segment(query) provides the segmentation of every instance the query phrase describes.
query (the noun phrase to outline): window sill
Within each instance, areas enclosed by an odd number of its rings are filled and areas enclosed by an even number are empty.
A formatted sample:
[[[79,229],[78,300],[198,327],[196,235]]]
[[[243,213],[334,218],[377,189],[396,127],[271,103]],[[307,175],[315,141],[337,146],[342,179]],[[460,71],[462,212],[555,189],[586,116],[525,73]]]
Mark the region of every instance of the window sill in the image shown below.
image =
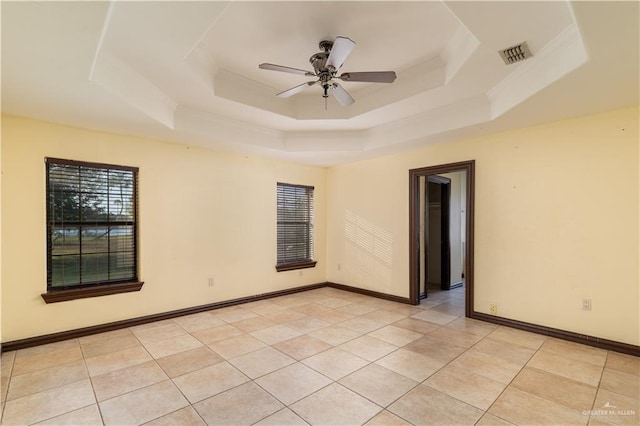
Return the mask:
[[[78,299],[103,296],[122,293],[140,291],[144,283],[145,282],[127,282],[129,283],[107,284],[75,289],[71,289],[54,291],[41,294],[42,297],[47,304],[68,301]]]
[[[317,262],[318,261],[313,261],[309,260],[311,261],[306,261],[302,262],[276,265],[276,269],[278,272],[294,270],[301,269],[312,268],[316,266]]]

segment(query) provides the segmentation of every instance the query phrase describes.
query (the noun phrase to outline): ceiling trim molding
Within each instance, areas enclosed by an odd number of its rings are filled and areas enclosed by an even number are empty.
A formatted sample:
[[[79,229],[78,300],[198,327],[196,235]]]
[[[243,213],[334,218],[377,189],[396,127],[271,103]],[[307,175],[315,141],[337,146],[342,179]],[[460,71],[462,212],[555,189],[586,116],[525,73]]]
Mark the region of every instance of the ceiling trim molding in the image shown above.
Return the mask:
[[[150,81],[138,73],[114,55],[101,48],[98,54],[88,81],[98,84],[106,90],[116,95],[148,116],[170,129],[174,129],[174,113],[178,105],[176,101],[171,98]]]
[[[452,130],[486,122],[490,120],[491,105],[486,95],[482,94],[456,103],[450,104],[385,125],[378,126],[369,130],[365,150],[380,148],[386,146],[398,144],[439,134]]]
[[[175,113],[176,131],[178,131],[203,137],[210,141],[214,141],[218,143],[245,144],[255,145],[267,148],[281,150],[285,150],[284,137],[283,132],[277,130],[247,122],[227,117],[212,114],[182,106],[178,106]]]
[[[189,70],[205,85],[213,96],[215,93],[215,76],[217,68],[215,61],[211,55],[207,55],[200,47],[195,47],[191,52],[184,60],[187,65]]]
[[[541,90],[588,62],[589,58],[578,27],[574,22],[552,40],[538,52],[533,52],[533,57],[524,62],[514,71],[486,93],[492,105],[492,115],[491,119],[495,119]]]
[[[476,51],[480,45],[479,41],[465,26],[460,26],[456,31],[452,38],[447,44],[441,53],[441,57],[445,65],[445,84],[449,83],[463,66],[471,57]]]
[[[257,108],[293,118],[295,118],[295,112],[292,108],[291,103],[275,97],[277,90],[271,87],[248,78],[236,74],[224,69],[218,69],[214,77],[214,90],[215,96]]]
[[[327,151],[335,152],[346,151],[362,151],[366,140],[366,131],[329,131],[327,132],[292,132],[285,134],[284,138],[286,150],[292,152]]]

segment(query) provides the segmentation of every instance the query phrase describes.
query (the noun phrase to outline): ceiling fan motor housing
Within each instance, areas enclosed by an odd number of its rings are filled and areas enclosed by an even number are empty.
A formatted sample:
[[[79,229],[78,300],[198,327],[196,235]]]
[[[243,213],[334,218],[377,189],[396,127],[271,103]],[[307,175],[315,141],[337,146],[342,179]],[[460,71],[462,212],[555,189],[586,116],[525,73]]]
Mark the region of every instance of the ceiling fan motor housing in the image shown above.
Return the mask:
[[[311,56],[309,60],[313,67],[315,72],[319,79],[320,83],[323,88],[323,97],[328,97],[329,82],[334,77],[336,70],[331,67],[327,67],[326,63],[333,45],[332,41],[324,40],[319,43],[319,48],[324,50]]]
[[[330,71],[325,66],[330,52],[320,52],[311,56],[309,60],[313,67],[315,72],[319,75],[324,71]]]

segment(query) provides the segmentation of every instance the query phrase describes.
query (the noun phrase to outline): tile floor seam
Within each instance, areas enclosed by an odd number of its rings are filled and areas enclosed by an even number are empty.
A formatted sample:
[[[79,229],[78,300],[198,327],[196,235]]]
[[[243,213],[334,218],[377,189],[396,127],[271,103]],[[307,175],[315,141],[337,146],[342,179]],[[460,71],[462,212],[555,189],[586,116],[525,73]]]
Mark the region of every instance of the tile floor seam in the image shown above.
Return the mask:
[[[422,385],[430,388],[434,391],[440,393],[458,401],[461,403],[468,405],[479,410],[483,411],[483,415],[485,411],[485,410],[470,403],[448,393],[438,389],[432,386],[428,383],[426,383],[427,378],[426,380],[422,382],[417,385],[418,386]],[[434,373],[435,374],[438,372]]]
[[[523,388],[514,384],[509,384],[514,388],[529,395],[531,395],[544,400],[563,407],[569,410],[575,410],[575,408],[566,405],[561,402],[542,395],[534,394]],[[593,397],[593,400],[591,404],[591,408],[595,403],[596,398],[597,394],[599,388],[596,387]],[[547,374],[553,375],[560,378],[564,377],[556,375],[554,373],[550,373],[543,370],[537,370]],[[584,383],[576,381],[571,379],[566,379],[576,383],[585,385]],[[524,366],[523,368],[534,368],[532,367],[528,367]],[[513,379],[515,380],[519,374]],[[586,411],[590,409],[586,409],[582,411]]]
[[[328,376],[324,373],[309,365],[301,362],[305,360],[316,356],[329,351],[333,349],[338,348],[338,345],[333,347],[325,350],[310,356],[304,359],[300,360],[296,360],[296,363],[298,363],[306,367],[311,369],[315,372],[321,375],[326,378],[332,382],[338,382],[332,378]],[[295,364],[295,363],[280,368],[280,369],[274,371],[266,374],[260,377],[262,377],[263,377],[274,372],[281,370]],[[351,374],[353,373],[348,373]],[[330,382],[329,385],[331,384]]]
[[[543,344],[541,344],[526,362],[519,370],[518,372],[506,386],[500,394],[488,408],[485,412],[488,413],[495,404],[508,389],[512,387],[528,395],[553,403],[569,410],[573,410],[574,408],[566,406],[558,401],[547,398],[539,395],[533,394],[517,386],[513,383],[525,368],[531,368],[545,373],[554,375],[558,377],[563,377],[550,372],[533,367],[528,366],[535,355],[541,351],[546,352],[542,350]],[[593,407],[597,398],[597,394],[600,388],[599,384],[595,387],[596,391],[594,395],[592,406]],[[564,378],[575,383],[589,385],[588,384],[568,378]],[[589,424],[591,417],[591,411],[585,424]],[[508,419],[500,418],[511,423]],[[492,415],[498,417],[496,414],[490,413]],[[604,366],[602,369],[601,375],[604,370]],[[549,338],[547,335],[545,341]],[[609,352],[607,351],[607,357]]]
[[[89,379],[88,374],[87,377],[77,380],[48,388],[43,389],[11,399],[12,400],[4,400],[5,405],[7,402],[14,401],[33,395],[36,395],[50,391],[63,386],[74,384],[81,382],[85,380]],[[7,394],[9,389],[8,387],[7,392]],[[39,370],[37,371],[41,371],[43,370]],[[31,373],[27,373],[25,374],[29,374]]]
[[[333,381],[332,379],[328,378],[330,381],[329,383],[315,390],[309,394],[302,397],[288,404],[278,398],[277,396],[261,385],[256,380],[252,380],[254,383],[274,398],[284,406],[284,408],[287,408],[295,412],[291,406],[304,399],[328,387],[337,382]],[[255,422],[257,423],[264,419],[262,419]],[[283,369],[289,367],[289,366],[281,368]],[[268,373],[265,375],[272,374]],[[295,365],[294,363],[290,365]]]
[[[9,388],[11,384],[11,380],[13,379],[13,372],[15,364],[16,355],[17,353],[12,356],[10,372],[7,377],[5,377],[7,380],[7,384],[6,393],[3,395],[2,400],[2,411],[0,417],[0,426],[2,423],[2,421],[4,417],[5,411],[4,407],[5,408],[7,401],[8,394]],[[1,358],[2,354],[0,354]]]
[[[169,379],[173,385],[177,388],[178,391],[182,396],[189,404],[189,406],[193,407],[193,404],[189,399],[182,389],[174,380],[175,379],[179,377],[181,377],[191,373],[192,372],[187,372],[180,376],[174,377],[169,377]],[[178,409],[173,412],[181,410],[182,408]],[[195,408],[193,409],[200,415]],[[164,417],[162,416],[161,416],[157,418]]]
[[[147,354],[151,359],[155,361],[156,359],[150,352],[143,342],[140,339],[132,330],[130,330],[134,335],[139,342],[142,348]]]
[[[375,364],[375,361],[371,361],[367,360],[367,364],[359,368],[336,380],[328,376],[312,367],[301,362],[304,360],[297,361],[312,369],[318,373],[332,381],[322,388],[317,390],[309,395],[299,399],[299,400],[291,403],[290,406],[301,400],[313,394],[318,392],[332,384],[337,384],[344,387],[352,392],[369,401],[379,407],[383,410],[385,410],[396,401],[404,396],[413,389],[418,386],[424,382],[420,382],[416,381],[416,384],[410,389],[405,392],[393,401],[385,406],[381,406],[381,405],[355,390],[340,382],[340,381],[349,376],[367,367],[367,366]],[[371,333],[376,330],[373,330],[368,333],[363,334],[345,342],[331,348],[325,350],[304,359],[308,359],[321,353],[326,352],[332,349],[339,348],[340,350],[340,346],[349,342],[357,339],[363,336],[368,336],[377,340],[385,342],[381,340],[369,335]],[[392,354],[403,348],[403,346],[399,347],[395,345],[392,346],[396,346],[395,350],[379,358],[380,359]],[[285,405],[285,406],[295,412],[292,407]],[[357,355],[351,354],[359,358],[362,358]],[[280,368],[282,369],[287,368],[287,366]],[[385,326],[379,327],[381,328],[387,327]],[[273,395],[276,399],[278,398],[274,395]],[[280,402],[285,403],[278,399]],[[386,368],[384,367],[380,366],[382,368]],[[272,373],[267,373],[266,375]],[[257,382],[258,386],[260,386]],[[265,391],[269,391],[265,389]],[[372,418],[376,416],[374,415]]]
[[[488,337],[491,333],[489,333],[483,337],[477,342],[470,347],[465,349],[465,350],[456,356],[428,377],[424,379],[421,383],[423,383],[431,377],[437,373],[450,365],[455,368],[455,366],[451,365],[452,363],[462,356],[468,352],[475,346]],[[519,373],[524,367],[523,367],[517,372]],[[462,368],[460,368],[466,371],[470,371]],[[485,377],[489,380],[491,378]],[[470,372],[473,373],[475,372]]]
[[[154,386],[160,383],[171,381],[173,385],[176,385],[172,382],[171,378],[167,378],[167,379],[162,380],[159,382],[153,383],[137,388],[128,391],[117,395],[112,396],[103,400],[99,401],[96,398],[96,404],[100,405],[101,404],[111,400],[116,399],[125,395],[129,394],[149,388]],[[95,396],[95,389],[93,389],[94,392],[94,398]],[[93,388],[93,384],[92,387]]]
[[[488,408],[483,414],[476,422],[474,425],[474,426],[478,424],[482,419],[487,414],[500,419],[507,423],[512,425],[516,425],[516,424],[508,420],[503,418],[496,414],[490,413]]]
[[[77,408],[71,411],[59,414],[57,414],[48,418],[38,420],[38,421],[33,424],[38,424],[44,422],[49,421],[61,416],[80,410],[84,409],[94,404],[90,404],[85,406]],[[103,424],[104,426],[104,422],[103,420]]]
[[[67,384],[57,386],[52,388],[41,390],[37,392],[22,396],[11,401],[16,401],[23,398],[27,398],[31,396],[40,394],[48,392],[53,390],[57,388],[78,383],[84,381],[88,379],[88,378],[83,379],[70,383],[65,383]],[[45,418],[37,420],[35,423],[40,423],[57,417],[68,413],[66,412],[64,413],[56,414],[50,417]],[[72,412],[87,407],[93,404],[88,404],[88,405],[69,411]],[[4,425],[4,420],[5,410],[3,410],[2,422],[0,420],[0,425]],[[5,404],[9,401],[5,401]],[[91,385],[91,382],[88,383]]]
[[[607,351],[607,352],[599,381],[598,382],[592,403],[588,413],[587,424],[588,426],[591,422],[593,412],[595,409],[595,405],[600,388],[600,384],[602,380],[602,376],[604,375],[604,371],[606,367],[607,361],[609,357],[610,351]]]
[[[489,406],[484,413],[488,413],[491,409],[496,403],[511,386],[515,380],[522,371],[539,350],[538,348],[531,356],[528,361],[521,366],[518,371],[512,378],[505,386],[503,390],[500,393]],[[500,418],[511,423],[510,421],[501,417],[495,414],[491,413],[490,414]],[[487,338],[491,333],[484,337]],[[497,328],[502,327],[501,325]]]
[[[382,408],[384,409],[382,410],[388,410],[389,407],[402,398],[408,393],[412,391],[414,389],[422,384],[423,383],[417,382],[416,383],[416,384],[409,389],[404,393],[394,400]]]
[[[534,412],[513,417],[509,411],[502,411],[507,407],[508,400],[512,401],[523,400],[522,398],[528,398],[540,407],[545,407],[547,403],[554,404],[549,406],[554,414],[557,406],[559,416],[565,416],[565,412],[569,419],[576,414],[576,409],[564,404],[567,402],[566,398],[554,399],[552,395],[542,391],[543,396],[526,391],[527,387],[520,387],[520,384],[516,385],[518,378],[522,378],[523,381],[525,376],[523,376],[525,370],[531,372],[532,371],[546,374],[552,380],[550,383],[555,383],[553,377],[562,379],[562,383],[582,385],[595,389],[595,393],[591,396],[592,400],[590,406],[589,415],[580,420],[584,420],[589,423],[595,419],[592,414],[598,401],[598,395],[606,390],[600,401],[604,401],[605,398],[626,398],[625,401],[630,401],[628,396],[601,387],[605,378],[607,366],[612,358],[611,351],[606,351],[603,365],[597,365],[600,368],[598,382],[594,385],[570,378],[531,365],[532,361],[539,354],[556,354],[556,356],[564,356],[562,351],[566,349],[558,345],[544,345],[551,340],[548,336],[542,336],[535,333],[530,336],[538,336],[537,338],[528,338],[529,334],[520,334],[521,331],[502,326],[498,326],[494,328],[480,327],[475,325],[486,324],[486,323],[479,323],[472,319],[467,319],[462,312],[457,312],[457,317],[444,324],[430,322],[428,319],[412,317],[421,313],[412,310],[394,308],[406,308],[404,305],[390,304],[390,302],[383,302],[376,299],[364,298],[353,301],[340,296],[344,295],[346,296],[351,294],[338,291],[325,291],[311,290],[306,298],[300,293],[300,300],[293,305],[289,298],[285,304],[290,304],[291,306],[271,312],[269,306],[257,305],[254,307],[257,311],[263,311],[264,314],[240,307],[232,312],[225,312],[227,320],[211,315],[222,322],[217,325],[206,317],[203,317],[200,323],[200,318],[194,317],[192,322],[191,319],[179,322],[174,319],[153,323],[152,326],[136,329],[136,334],[131,327],[126,330],[135,337],[136,347],[142,346],[142,350],[137,349],[138,352],[146,354],[149,359],[144,362],[153,361],[153,366],[163,373],[166,377],[160,382],[178,391],[174,393],[184,400],[185,406],[160,415],[157,415],[155,410],[150,413],[155,416],[152,420],[145,418],[139,421],[142,423],[163,421],[164,418],[171,419],[175,422],[179,418],[190,418],[191,421],[197,419],[207,424],[206,418],[212,420],[211,413],[201,412],[194,407],[209,399],[219,397],[221,395],[250,384],[256,389],[282,407],[268,414],[267,411],[258,411],[259,420],[254,417],[250,422],[252,425],[274,416],[271,421],[288,419],[289,421],[297,421],[296,419],[303,419],[306,422],[309,415],[312,415],[309,419],[318,419],[317,414],[314,414],[313,408],[309,411],[312,401],[323,401],[326,404],[331,398],[327,393],[331,393],[327,388],[335,385],[335,390],[342,389],[345,391],[345,395],[353,395],[353,402],[347,402],[350,404],[357,404],[359,400],[369,408],[359,411],[359,413],[355,418],[362,424],[375,420],[379,416],[381,417],[378,420],[393,420],[395,416],[395,421],[405,421],[413,425],[421,422],[416,422],[417,419],[421,418],[416,416],[421,411],[407,411],[406,404],[416,400],[417,395],[439,395],[436,399],[444,403],[445,401],[451,401],[452,407],[460,407],[462,415],[465,416],[471,412],[467,412],[467,406],[480,416],[473,422],[478,424],[485,416],[487,420],[491,421],[491,417],[511,423],[513,420],[507,420],[504,415],[508,415],[510,418],[519,419],[519,422],[526,422],[524,419],[529,418],[529,421],[533,421],[532,419],[541,418]],[[234,323],[242,320],[232,322],[228,320],[243,317],[246,313],[242,313],[242,308],[254,314],[251,318],[264,318],[265,320],[271,318],[267,316],[270,313],[276,313],[294,312],[294,306],[297,309],[304,305],[298,305],[304,302],[311,307],[316,305],[310,305],[312,303],[325,306],[328,309],[321,311],[327,315],[324,318],[332,318],[330,312],[342,312],[345,306],[358,304],[372,307],[372,310],[337,322],[327,321],[329,324],[319,329],[308,330],[306,333],[277,321],[276,325],[279,325],[301,334],[278,342],[268,343],[263,341],[265,343],[265,347],[254,349],[246,353],[227,359],[219,354],[207,344],[203,340],[207,340],[206,334],[201,335],[202,340],[193,335],[202,331],[212,330],[223,325],[237,329],[239,334],[212,342],[210,344],[240,336],[251,336],[250,333],[255,330],[243,330],[233,326]],[[155,358],[141,340],[141,336],[145,337],[143,340],[153,343],[153,329],[159,327],[173,326],[165,328],[157,336],[164,336],[178,332],[181,336],[190,336],[201,345],[198,348],[205,348],[218,358],[204,357],[202,362],[205,367],[198,366],[194,371],[187,371],[175,377],[170,377],[168,372],[159,361],[167,357],[183,354],[196,349],[184,349],[182,344],[176,344],[175,348],[167,348],[173,350],[179,349],[178,352],[161,357]],[[188,374],[225,362],[247,380],[217,393],[193,403],[186,396],[185,392],[173,381]],[[440,342],[456,347],[459,349],[449,350],[449,348],[440,352],[433,352],[439,358],[433,358],[430,354],[432,354],[426,345],[424,348],[428,352],[420,352],[420,345],[413,348],[417,352],[409,351],[418,355],[421,355],[435,361],[440,358],[448,360],[429,374],[430,375],[419,381],[407,374],[413,374],[421,370],[421,369],[406,369],[404,374],[391,370],[379,364],[377,362],[386,357],[397,353],[415,341],[429,335],[429,340],[427,340],[423,344],[434,345],[438,346]],[[468,382],[463,380],[463,370],[479,377],[493,380],[490,371],[495,371],[493,377],[502,377],[509,380],[498,381],[503,387],[485,410],[452,395],[449,392],[456,394],[470,401],[475,401],[480,404],[485,403],[473,396],[467,398],[464,393],[457,391],[457,387],[449,388],[447,385],[440,390],[434,386],[437,382],[427,382],[441,372],[444,372],[442,377],[448,380],[459,378],[463,386],[461,389],[476,389],[471,385],[471,388],[463,384]],[[75,408],[68,412],[58,414],[40,421],[50,420],[60,416],[78,412],[75,417],[72,416],[64,419],[79,418],[78,416],[94,416],[95,421],[99,417],[102,424],[105,424],[105,418],[103,414],[101,404],[116,398],[157,385],[156,383],[134,389],[100,402],[97,400],[96,388],[94,387],[94,378],[89,373],[89,361],[92,357],[87,358],[85,355],[90,353],[85,350],[85,346],[94,342],[107,342],[111,337],[106,337],[102,340],[96,339],[83,345],[79,339],[71,339],[69,345],[56,346],[58,350],[66,350],[67,346],[79,347],[84,368],[91,390],[93,402],[83,407]],[[305,367],[326,380],[327,383],[316,389],[312,386],[301,386],[300,390],[278,392],[276,387],[265,385],[270,382],[261,379],[272,374],[297,365]],[[357,359],[361,361],[350,365],[350,367],[339,370],[347,371],[354,366],[360,365],[353,370],[341,376],[339,372],[335,379],[333,379],[310,365],[308,365],[303,362],[314,357],[338,348],[336,353],[342,354],[345,360]],[[402,393],[387,403],[387,397],[376,396],[376,392],[367,391],[367,387],[373,386],[371,380],[376,383],[384,377],[391,377],[380,373],[382,370],[371,370],[367,372],[362,371],[373,366],[387,370],[406,379],[406,383],[398,391]],[[332,327],[344,327],[341,324],[350,320],[357,320],[352,324],[356,329],[346,328],[346,329],[352,331],[343,335],[351,337],[336,344],[327,342],[309,334],[321,329],[331,329]],[[259,357],[248,358],[240,365],[247,370],[248,372],[260,373],[260,375],[252,378],[231,362],[234,359],[263,349],[269,349],[271,352],[266,352],[269,355],[269,359],[273,359],[273,363],[259,368],[253,367],[251,363],[258,362]],[[411,333],[417,333],[422,336],[402,346],[391,343],[369,334],[374,333],[389,326],[399,327],[404,330],[394,339],[398,343],[404,340],[401,337],[411,336]],[[456,316],[457,301],[453,296],[447,295],[450,298],[432,306],[417,306],[423,312],[436,311],[436,315],[429,318],[449,319],[449,317],[438,317],[440,314]],[[358,354],[358,352],[351,352],[342,346],[366,337],[374,340],[364,340],[352,344],[352,349],[357,349],[361,345],[371,344],[373,346],[363,353],[361,350],[359,353],[367,356],[367,359]],[[11,382],[15,378],[14,373],[17,356],[17,351],[12,355],[10,372],[6,378],[6,389],[8,397],[9,387],[11,386]],[[499,410],[496,411],[499,415],[489,413],[505,395],[506,391],[520,392],[520,399],[513,399],[513,396],[518,394],[509,394],[512,395],[504,401]],[[454,330],[470,334],[456,334],[454,341],[447,341],[445,332],[433,335],[444,328],[449,327]],[[175,358],[170,365],[180,365],[175,363],[188,363],[190,360],[199,361],[201,354]],[[294,378],[294,380],[305,380],[304,378],[313,376],[292,376],[293,373],[285,373],[279,377],[284,379],[276,379],[270,383],[277,383],[277,380],[284,380],[285,389],[288,386],[287,377]],[[295,352],[295,346],[303,343],[312,345],[312,349],[309,351],[318,350],[318,352],[308,355],[304,351]],[[368,326],[376,325],[375,315],[371,315],[372,312],[380,311],[381,315],[385,314],[385,321],[378,326],[370,330],[367,330]],[[581,357],[580,359],[591,359],[599,361],[603,355],[589,356],[590,354],[581,350],[579,354]],[[314,345],[314,340],[300,340],[287,345],[280,346],[282,349],[275,346],[304,336],[310,339],[315,339],[318,344]],[[496,366],[496,370],[487,367],[482,375],[474,370],[485,364],[474,364],[480,362],[487,363],[488,366]],[[501,355],[501,345],[515,346],[514,351]],[[4,424],[7,401],[5,397],[2,405],[2,417],[0,417],[0,424]],[[620,371],[630,371],[629,374],[638,374],[628,368],[635,368],[633,363],[626,364]],[[478,346],[491,340],[491,346],[486,346],[486,353],[478,350]],[[102,349],[113,349],[107,343],[104,345],[97,344],[97,351],[101,351]],[[396,406],[401,409],[397,410],[401,415],[389,410],[394,404],[401,404]],[[456,370],[450,370],[451,368],[457,368],[460,374],[448,377],[446,372],[455,373]],[[293,354],[306,355],[304,358],[299,359],[288,354],[287,350]],[[402,316],[390,323],[389,319],[394,317],[390,312],[396,312],[397,316]],[[325,360],[325,367],[320,370],[331,371],[331,362],[327,364]],[[300,405],[305,400],[317,394],[322,395],[307,401],[305,410],[305,405]],[[466,354],[477,354],[463,361],[459,360]],[[403,326],[395,325],[397,322],[412,319],[419,322],[404,321]],[[424,392],[415,394],[416,389],[430,389],[426,394]],[[298,403],[299,408],[307,411],[298,412],[292,407]],[[118,364],[119,361],[115,362],[106,361],[108,365],[123,365],[127,363]],[[297,393],[304,394],[308,389],[313,389],[313,391],[307,395],[301,397]],[[353,388],[346,384],[345,380],[354,375],[354,378],[349,382]],[[16,413],[15,408],[12,408],[11,418],[16,419]],[[399,367],[413,359],[411,357],[402,361],[403,364],[397,364]],[[265,367],[268,368],[278,367],[265,373],[262,372]],[[464,367],[453,365],[455,362],[464,362]],[[293,401],[286,397],[287,393],[297,398]],[[378,354],[393,348],[393,350],[379,357]],[[447,358],[457,350],[462,350],[450,359]],[[117,348],[121,340],[114,341],[112,345]],[[87,412],[87,408],[95,405],[97,413],[92,409]],[[175,414],[179,411],[189,409],[189,411],[183,414]],[[383,343],[389,345],[382,348],[375,342]],[[133,366],[122,367],[111,371],[119,371]],[[609,387],[618,382],[609,379]],[[235,392],[235,396],[244,395],[244,391]],[[589,370],[593,381],[595,370]],[[407,415],[414,419],[413,423],[405,418]],[[611,419],[597,418],[598,421],[604,422]],[[203,325],[214,325],[203,329],[198,328]],[[54,368],[66,364],[55,365],[45,368]],[[408,389],[405,385],[410,384],[409,380],[414,381]],[[491,394],[498,389],[498,387],[491,388]],[[466,346],[476,338],[479,339],[469,346]],[[413,398],[405,399],[414,391]],[[334,336],[339,336],[339,329],[337,329]],[[444,307],[442,312],[434,308]],[[180,368],[171,370],[176,372],[182,371]],[[273,334],[273,338],[284,337]],[[515,348],[524,348],[526,351],[521,351]],[[267,389],[270,387],[276,393],[273,393]],[[37,349],[33,355],[41,353]],[[287,316],[281,314],[280,318],[286,318]],[[617,364],[623,364],[616,358]],[[423,373],[428,373],[429,371],[422,369]],[[187,328],[193,328],[194,330],[191,332]],[[401,408],[404,400],[405,408]],[[184,366],[185,370],[189,370],[189,367]],[[86,398],[89,396],[88,392],[85,393]],[[211,314],[213,311],[204,311]],[[117,349],[110,354],[121,350]],[[279,394],[282,400],[275,395]],[[490,337],[496,332],[494,338]],[[213,362],[212,364],[206,364],[206,362]],[[371,318],[366,317],[366,315],[371,315]],[[285,403],[284,400],[290,401],[289,403]],[[537,344],[541,337],[541,343]],[[530,388],[536,392],[536,388]],[[371,410],[376,412],[372,415]],[[275,416],[278,413],[282,413],[281,415]],[[501,356],[496,356],[491,354],[497,354]],[[315,382],[321,384],[323,381]],[[332,339],[337,342],[339,339]],[[35,371],[40,371],[44,369],[34,370]],[[612,371],[619,371],[613,368]],[[484,386],[477,389],[484,389]],[[288,322],[296,321],[300,318]],[[331,406],[326,406],[328,410]],[[363,394],[371,395],[368,397]],[[280,354],[277,356],[271,354]],[[334,359],[343,359],[339,357]],[[174,407],[165,407],[171,409]],[[344,300],[339,302],[338,299]],[[528,375],[529,378],[534,376]],[[585,398],[580,399],[582,402]],[[421,378],[424,374],[420,374]],[[387,395],[393,397],[395,395]],[[56,389],[58,386],[51,389]],[[376,402],[375,399],[381,402]],[[573,415],[570,410],[573,410]],[[359,320],[366,320],[366,321],[359,321]]]
[[[365,425],[376,417],[382,412],[386,410],[386,408],[385,407],[381,407],[381,410],[377,412],[373,415],[361,423],[364,425]],[[379,408],[379,405],[378,406]]]
[[[562,376],[542,369],[537,367],[525,365],[523,368],[523,370],[526,368],[539,372],[551,375],[571,382],[580,385],[588,386],[596,389],[596,390],[600,388],[599,384],[596,386],[587,384],[587,383],[571,378]],[[604,374],[604,370],[603,368],[603,372]]]
[[[596,386],[596,395],[597,397],[597,392],[600,388],[605,371],[607,363],[610,353],[610,351],[607,351],[604,363],[601,368],[602,368],[598,382]],[[594,398],[592,409],[592,411],[595,407],[594,408],[596,398]]]
[[[414,426],[416,425],[409,420],[403,417],[402,416],[402,415],[391,411],[386,408],[383,410],[387,411],[395,416],[396,416],[409,424]],[[416,386],[418,386],[417,384]]]
[[[347,389],[366,399],[379,407],[383,410],[385,410],[387,406],[382,406],[377,402],[355,390],[344,384],[340,381],[359,371],[374,363],[370,363],[349,374],[345,376],[338,380],[333,381],[333,383],[335,383],[346,388]],[[404,396],[406,393],[405,391],[400,397]]]
[[[248,376],[237,367],[233,364],[227,360],[221,362],[213,365],[218,365],[225,362],[248,380],[230,387],[214,394],[210,395],[192,403],[182,389],[174,380],[174,379],[178,377],[170,378],[169,379],[172,383],[178,390],[189,404],[192,407],[196,404],[236,388],[251,382],[256,382]],[[194,372],[190,372],[182,375],[183,376]],[[194,407],[194,410],[198,411]]]
[[[12,375],[11,373],[7,378],[8,381],[7,386],[7,392],[3,399],[2,404],[2,411],[0,417],[0,425],[4,424],[4,417],[6,413],[6,406],[8,394],[9,387],[11,383]],[[15,357],[14,360],[12,361],[15,361]]]
[[[89,373],[88,367],[86,361],[86,359],[83,353],[83,363],[87,372],[87,375],[89,379],[89,383],[90,383],[95,401],[96,406],[101,419],[103,426],[105,422],[101,407],[100,407],[93,382],[91,375]]]

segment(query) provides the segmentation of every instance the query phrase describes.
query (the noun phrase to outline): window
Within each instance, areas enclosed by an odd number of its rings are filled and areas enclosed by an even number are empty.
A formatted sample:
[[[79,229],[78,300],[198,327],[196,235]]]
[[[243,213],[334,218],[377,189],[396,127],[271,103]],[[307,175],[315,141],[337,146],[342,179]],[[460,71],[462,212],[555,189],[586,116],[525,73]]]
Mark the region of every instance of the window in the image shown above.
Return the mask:
[[[317,263],[313,259],[313,219],[314,215],[313,200],[313,187],[307,186],[277,183],[277,261],[276,270],[281,271],[314,267]]]
[[[138,282],[137,267],[137,168],[46,158],[47,223],[47,293],[43,297],[47,303],[84,297],[89,297],[122,292],[139,290],[142,284]],[[114,287],[105,290],[106,285]]]

